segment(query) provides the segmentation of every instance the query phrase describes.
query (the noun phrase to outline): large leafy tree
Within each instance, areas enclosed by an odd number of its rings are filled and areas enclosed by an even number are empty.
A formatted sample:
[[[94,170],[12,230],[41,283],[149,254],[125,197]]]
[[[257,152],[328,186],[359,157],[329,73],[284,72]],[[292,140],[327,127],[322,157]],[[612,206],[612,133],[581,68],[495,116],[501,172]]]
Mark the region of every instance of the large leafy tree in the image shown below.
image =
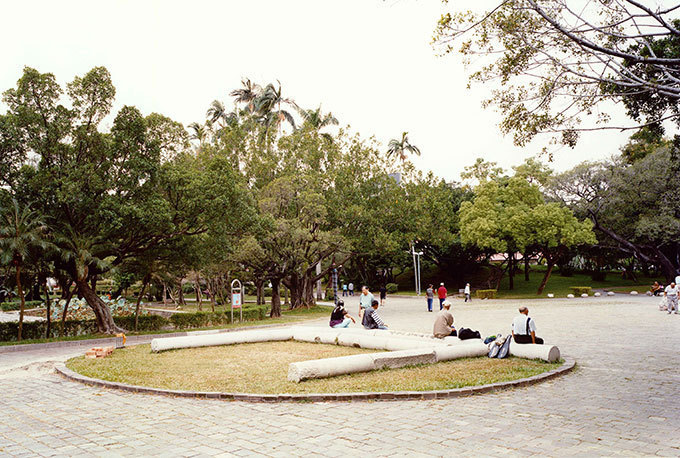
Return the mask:
[[[538,290],[538,294],[542,293],[556,263],[569,247],[596,243],[590,221],[580,222],[568,208],[554,203],[546,203],[537,184],[529,183],[524,176],[516,176],[509,179],[490,180],[481,184],[476,188],[474,201],[462,203],[460,210],[461,238],[465,244],[474,245],[481,249],[507,253],[510,290],[515,286],[513,282],[515,263],[515,255],[516,251],[527,252],[528,247],[533,247],[547,260],[548,268]]]
[[[26,68],[16,87],[5,92],[4,99],[9,108],[8,114],[0,116],[3,123],[11,125],[14,136],[7,144],[16,145],[13,155],[20,158],[22,151],[31,151],[37,159],[33,165],[21,163],[21,175],[12,183],[19,200],[35,202],[36,207],[49,221],[63,256],[55,260],[57,268],[67,272],[94,311],[100,331],[110,333],[118,330],[105,304],[97,297],[94,286],[101,275],[126,260],[178,238],[195,236],[218,227],[232,228],[243,220],[235,217],[249,201],[242,198],[243,190],[240,177],[228,158],[208,155],[194,156],[183,152],[187,137],[180,125],[160,115],[143,116],[135,107],[124,106],[115,116],[110,132],[103,132],[99,125],[102,119],[109,114],[115,93],[108,71],[100,66],[67,84],[66,92],[71,102],[70,109],[61,103],[62,92],[53,75]]]
[[[609,161],[583,163],[555,177],[550,188],[554,197],[569,205],[577,214],[590,217],[598,234],[603,249],[613,248],[625,256],[633,256],[642,264],[659,266],[667,281],[671,281],[680,270],[678,259],[680,255],[680,216],[677,203],[680,198],[680,165],[674,144],[658,148],[631,164],[619,157]]]
[[[605,128],[631,128],[648,124],[659,126],[664,119],[678,120],[678,101],[680,97],[680,23],[676,18],[677,6],[652,6],[636,0],[595,1],[582,3],[565,0],[505,0],[494,3],[492,8],[483,13],[462,12],[453,7],[442,15],[436,27],[435,42],[443,54],[461,50],[468,63],[482,64],[471,75],[472,81],[487,84],[496,83],[486,104],[496,105],[504,117],[500,127],[503,132],[513,134],[515,143],[522,146],[540,133],[551,133],[563,143],[572,146],[578,141],[578,131]],[[609,111],[602,102],[622,100],[635,124],[626,126],[611,126]],[[596,124],[581,125],[587,115]]]

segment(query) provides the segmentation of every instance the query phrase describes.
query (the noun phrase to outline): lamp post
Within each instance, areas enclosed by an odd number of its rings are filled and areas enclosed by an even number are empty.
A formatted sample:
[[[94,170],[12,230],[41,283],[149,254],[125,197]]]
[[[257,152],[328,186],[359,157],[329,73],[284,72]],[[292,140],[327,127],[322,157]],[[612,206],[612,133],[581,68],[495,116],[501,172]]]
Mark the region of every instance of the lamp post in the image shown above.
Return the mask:
[[[411,248],[411,251],[413,256],[414,266],[414,276],[416,292],[418,296],[421,294],[420,263],[420,258],[423,254],[422,250],[416,253],[414,244]]]

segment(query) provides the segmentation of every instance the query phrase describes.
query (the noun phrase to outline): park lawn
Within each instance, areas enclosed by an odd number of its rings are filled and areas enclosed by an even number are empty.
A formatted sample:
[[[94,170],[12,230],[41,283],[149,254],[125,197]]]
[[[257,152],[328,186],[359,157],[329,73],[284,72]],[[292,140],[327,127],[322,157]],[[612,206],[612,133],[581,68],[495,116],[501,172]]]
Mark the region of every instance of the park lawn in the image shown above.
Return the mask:
[[[180,332],[185,331],[189,332],[203,330],[228,329],[277,324],[294,324],[294,323],[318,318],[329,317],[331,309],[329,306],[318,305],[307,309],[287,310],[282,310],[282,317],[278,318],[266,318],[262,320],[247,321],[210,327],[183,329],[157,330],[125,333],[128,336],[162,334]],[[101,334],[89,334],[91,335],[73,336],[61,338],[39,339],[25,339],[20,342],[14,341],[4,341],[0,342],[0,346],[56,342],[65,341],[74,341],[112,337],[111,335]]]
[[[258,343],[173,350],[160,353],[151,353],[149,345],[140,345],[115,351],[110,357],[87,360],[84,356],[70,359],[66,365],[70,369],[86,376],[122,383],[154,387],[163,389],[271,394],[280,393],[324,393],[392,391],[420,391],[449,389],[508,381],[533,376],[559,367],[561,363],[550,363],[513,357],[501,359],[483,357],[462,359],[434,364],[382,370],[312,380],[296,383],[287,381],[288,366],[291,362],[375,352],[371,350],[331,345],[288,341]]]
[[[552,274],[541,296],[537,296],[537,291],[545,271],[539,267],[533,266],[529,282],[525,281],[523,272],[515,276],[513,290],[509,290],[509,280],[506,274],[502,279],[497,298],[506,299],[525,299],[541,297],[547,297],[548,292],[558,297],[563,297],[574,292],[569,288],[575,286],[590,286],[593,290],[604,289],[625,292],[636,290],[640,293],[646,292],[655,281],[663,281],[659,278],[638,276],[638,283],[621,277],[620,272],[611,272],[607,274],[605,281],[593,281],[589,275],[575,273],[572,277],[561,277],[558,272]]]

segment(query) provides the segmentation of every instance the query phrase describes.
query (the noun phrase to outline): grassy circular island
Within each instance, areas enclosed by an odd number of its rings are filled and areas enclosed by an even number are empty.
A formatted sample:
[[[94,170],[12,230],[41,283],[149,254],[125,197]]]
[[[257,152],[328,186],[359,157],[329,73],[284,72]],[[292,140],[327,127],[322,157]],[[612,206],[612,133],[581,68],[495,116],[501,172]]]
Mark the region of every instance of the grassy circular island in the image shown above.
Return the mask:
[[[288,366],[291,362],[375,352],[375,350],[291,341],[282,341],[184,349],[152,354],[149,345],[140,345],[117,350],[110,357],[94,359],[76,357],[66,363],[67,368],[84,376],[113,382],[171,390],[270,394],[287,393],[291,394],[444,390],[504,382],[531,377],[558,368],[562,362],[553,363],[511,357],[501,360],[484,357],[462,359],[432,364],[374,371],[294,383],[287,380]]]

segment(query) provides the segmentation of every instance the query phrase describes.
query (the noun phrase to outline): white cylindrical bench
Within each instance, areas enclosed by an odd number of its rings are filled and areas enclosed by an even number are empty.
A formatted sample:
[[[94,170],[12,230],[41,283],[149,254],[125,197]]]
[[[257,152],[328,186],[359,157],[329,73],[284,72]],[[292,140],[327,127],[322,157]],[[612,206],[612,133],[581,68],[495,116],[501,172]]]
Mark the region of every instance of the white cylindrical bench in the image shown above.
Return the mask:
[[[518,344],[513,340],[510,345],[510,355],[531,359],[540,359],[549,362],[557,362],[560,358],[560,352],[558,347],[552,345],[524,344]]]
[[[247,331],[229,332],[207,335],[200,335],[152,339],[151,348],[153,352],[158,352],[173,349],[203,347],[207,346],[230,345],[242,343],[248,343],[272,341],[281,341],[293,339],[293,330],[290,328],[281,328],[279,329],[255,330]]]

